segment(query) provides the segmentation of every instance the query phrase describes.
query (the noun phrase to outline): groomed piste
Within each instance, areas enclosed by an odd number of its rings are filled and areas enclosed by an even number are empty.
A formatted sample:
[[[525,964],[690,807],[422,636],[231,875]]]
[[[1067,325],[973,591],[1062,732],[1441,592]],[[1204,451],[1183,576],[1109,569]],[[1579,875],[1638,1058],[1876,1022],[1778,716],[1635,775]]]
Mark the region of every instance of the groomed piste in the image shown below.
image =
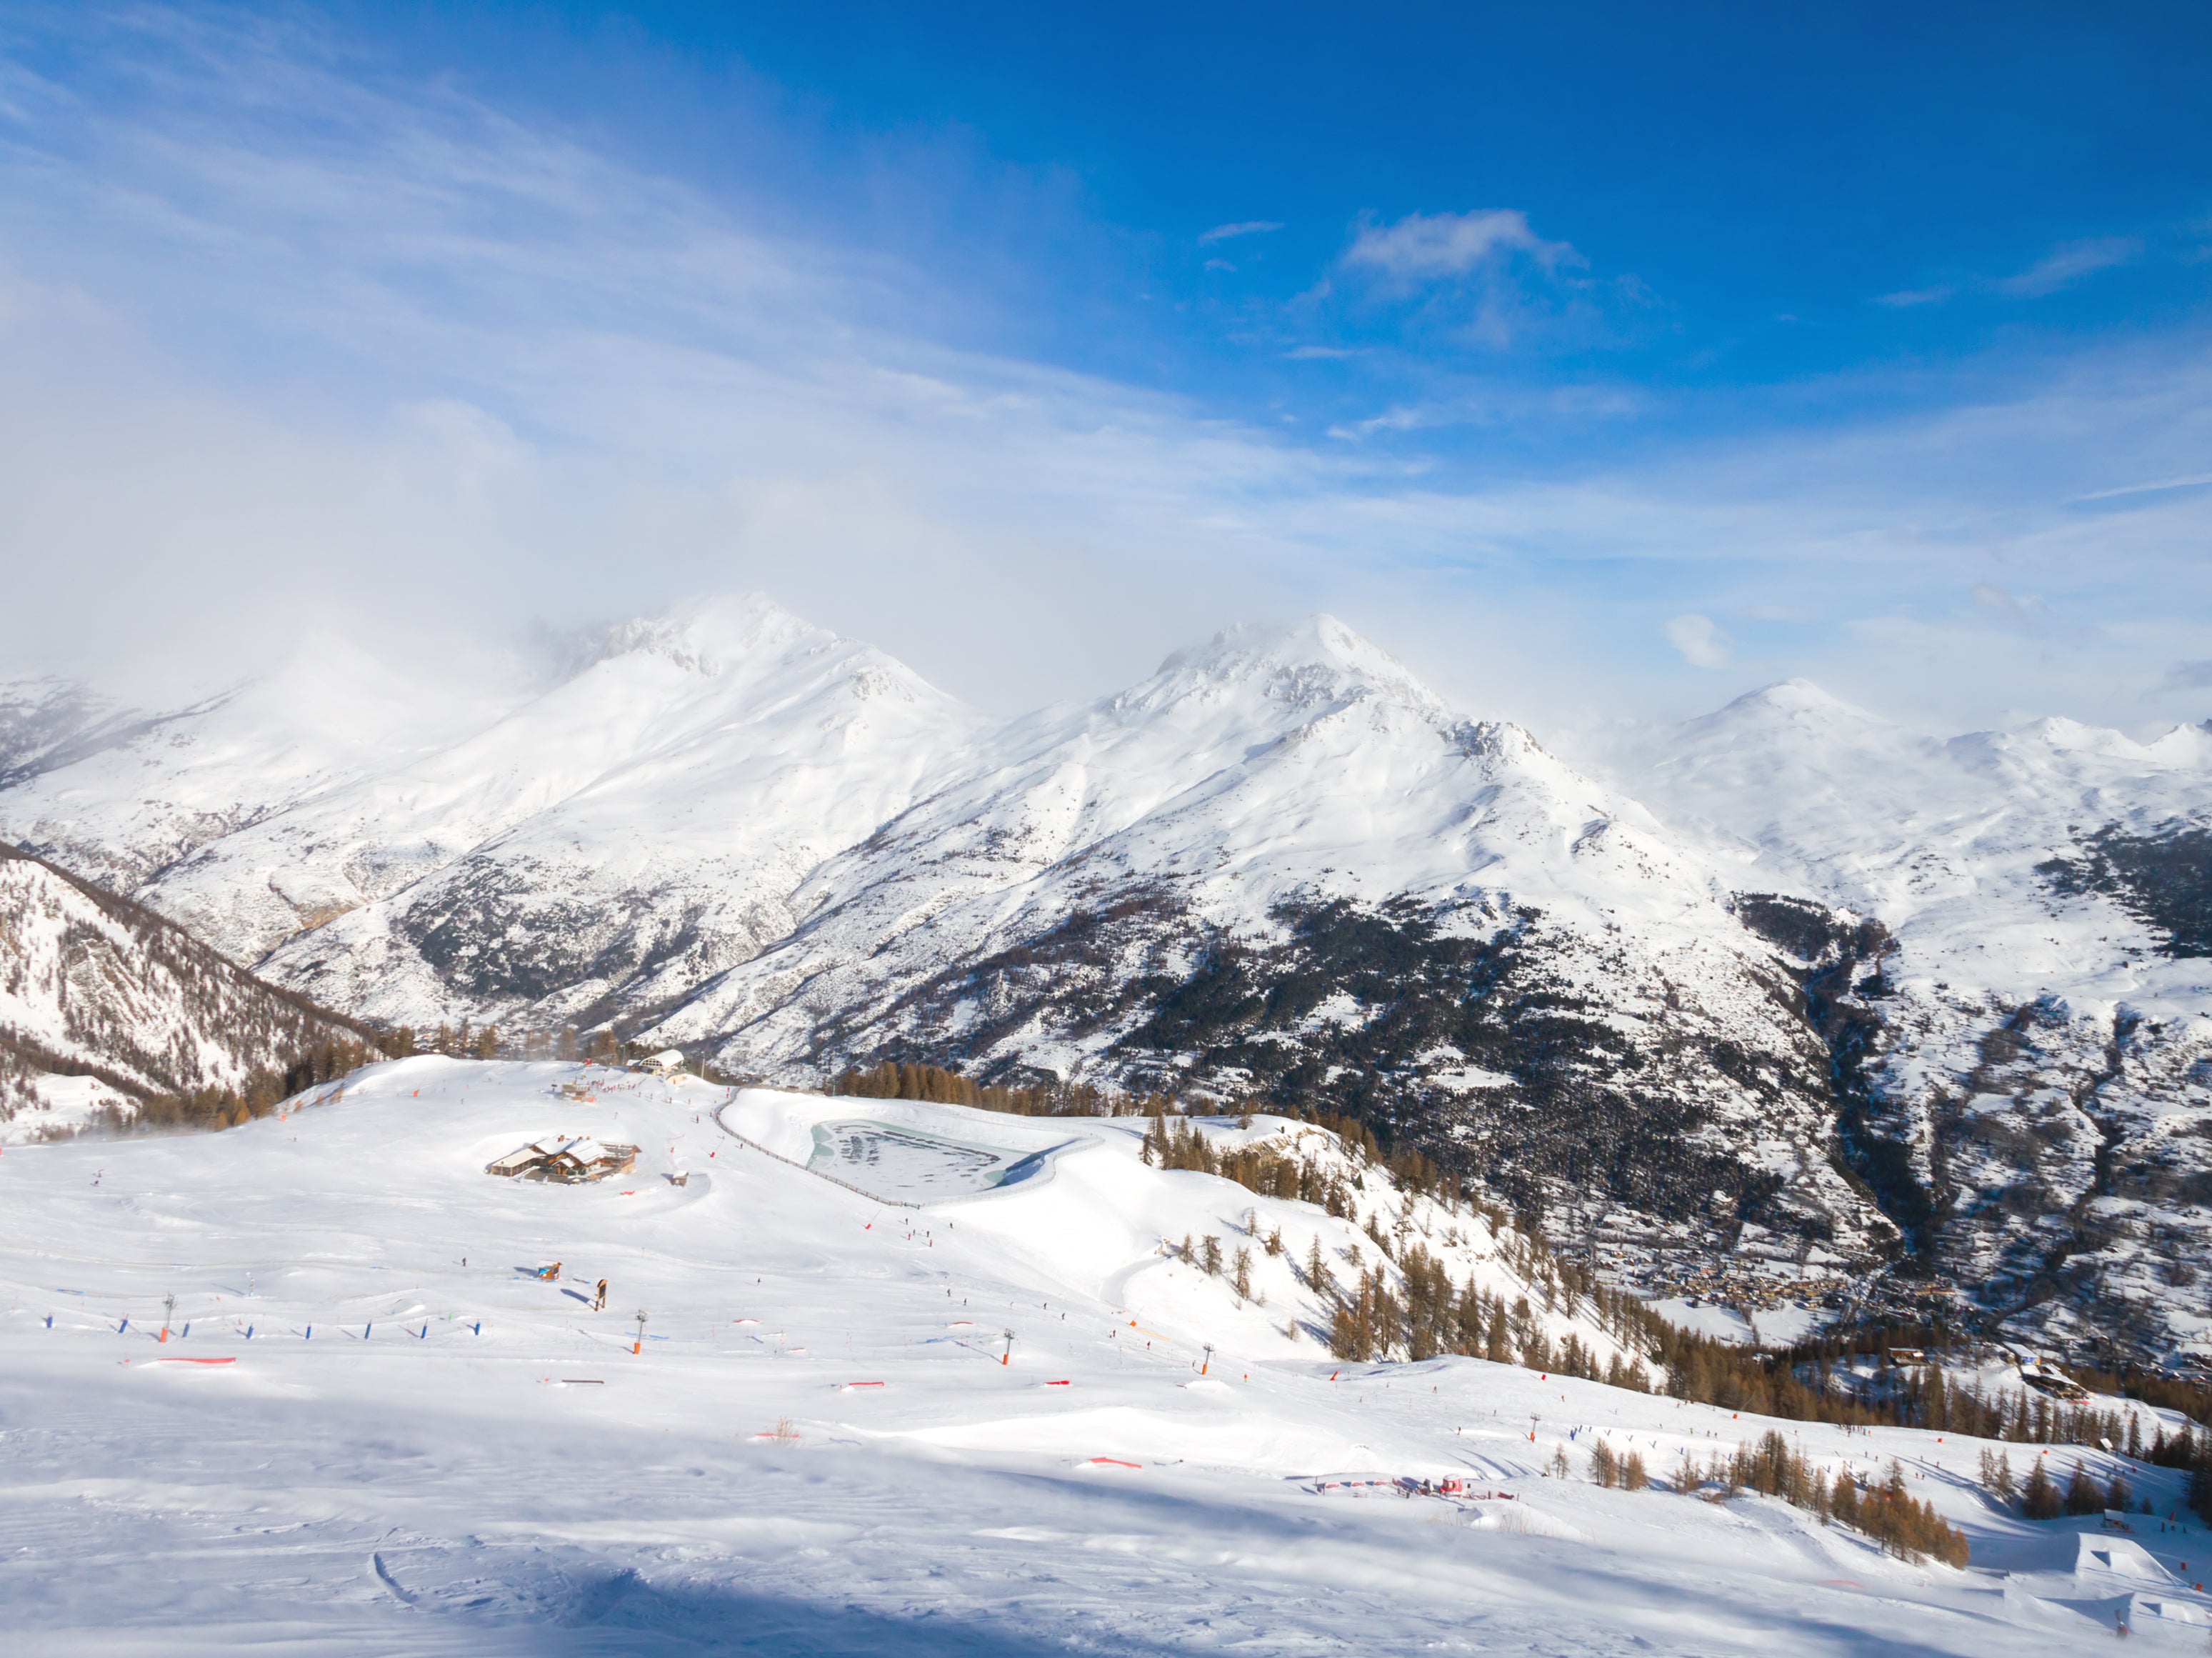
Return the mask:
[[[1525,1291],[1480,1217],[1389,1194],[1378,1172],[1352,1168],[1352,1217],[1141,1161],[1142,1119],[1025,1119],[908,1102],[804,1096],[592,1071],[586,1102],[556,1092],[578,1067],[416,1059],[376,1067],[224,1133],[11,1148],[0,1159],[0,1625],[19,1652],[1043,1654],[1052,1652],[2057,1653],[2109,1640],[2123,1621],[2149,1649],[2203,1650],[2212,1540],[2180,1519],[2178,1477],[2088,1452],[2100,1479],[2121,1467],[2157,1515],[2028,1523],[1978,1493],[1978,1440],[1783,1424],[1466,1357],[1355,1367],[1330,1358],[1314,1259],[1343,1283],[1378,1256],[1365,1221],[1502,1292]],[[1685,1450],[1705,1461],[1777,1427],[1819,1466],[1881,1476],[1892,1462],[1971,1542],[1967,1569],[1906,1561],[1774,1499],[1665,1490]],[[487,1163],[554,1134],[640,1147],[633,1171],[574,1187],[488,1177]],[[1201,1122],[1208,1136],[1344,1157],[1317,1127],[1263,1117]],[[1602,1490],[1588,1476],[1597,1446],[1644,1459],[1651,1489]],[[1539,1302],[1535,1315],[1608,1356],[1606,1332]]]

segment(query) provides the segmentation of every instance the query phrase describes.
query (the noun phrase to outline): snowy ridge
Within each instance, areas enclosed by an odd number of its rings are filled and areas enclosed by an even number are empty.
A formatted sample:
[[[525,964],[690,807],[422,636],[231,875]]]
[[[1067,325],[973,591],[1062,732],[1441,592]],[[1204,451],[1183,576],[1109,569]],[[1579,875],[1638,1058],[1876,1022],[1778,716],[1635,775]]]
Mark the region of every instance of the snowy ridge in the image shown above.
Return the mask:
[[[317,1010],[261,983],[161,919],[0,844],[0,1144],[68,1134],[111,1107],[127,1120],[144,1098],[240,1085],[256,1072],[289,1063],[324,1039],[355,1034]]]
[[[292,702],[303,668],[238,695],[154,744],[117,748],[0,795],[5,822],[31,844],[105,876],[273,977],[370,1017],[421,1024],[537,1008],[539,1020],[591,1022],[611,1006],[648,1005],[789,930],[785,898],[808,869],[902,805],[936,750],[964,731],[964,714],[883,654],[811,628],[763,599],[700,601],[611,632],[585,666],[548,691],[490,696],[463,713],[489,722],[450,737],[454,712],[392,706],[376,681],[367,696]]]

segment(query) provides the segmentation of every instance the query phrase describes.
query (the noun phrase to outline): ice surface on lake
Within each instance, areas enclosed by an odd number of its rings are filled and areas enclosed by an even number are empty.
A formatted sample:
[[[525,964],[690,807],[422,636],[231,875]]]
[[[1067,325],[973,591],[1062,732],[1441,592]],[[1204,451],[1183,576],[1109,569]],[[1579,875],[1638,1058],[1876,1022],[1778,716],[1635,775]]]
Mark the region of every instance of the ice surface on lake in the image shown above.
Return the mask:
[[[1015,1151],[963,1143],[875,1121],[853,1121],[817,1125],[813,1129],[815,1147],[805,1165],[810,1171],[832,1175],[879,1198],[915,1203],[980,1192],[1000,1185],[1024,1156]]]

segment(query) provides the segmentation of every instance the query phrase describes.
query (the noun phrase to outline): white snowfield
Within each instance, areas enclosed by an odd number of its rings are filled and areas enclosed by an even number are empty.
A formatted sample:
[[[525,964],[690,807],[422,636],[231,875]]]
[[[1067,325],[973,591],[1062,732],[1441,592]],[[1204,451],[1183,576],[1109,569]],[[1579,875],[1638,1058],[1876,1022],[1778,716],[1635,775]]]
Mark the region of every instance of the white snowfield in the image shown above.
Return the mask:
[[[2081,1521],[2035,1527],[1997,1511],[1971,1486],[1980,1443],[1929,1434],[1778,1425],[1827,1465],[1879,1473],[1891,1457],[1973,1543],[1971,1570],[1905,1564],[1777,1502],[1598,1490],[1585,1476],[1594,1443],[1639,1452],[1662,1481],[1686,1448],[1705,1457],[1774,1424],[1474,1360],[1343,1366],[1291,1323],[1320,1315],[1300,1266],[1316,1242],[1340,1278],[1372,1242],[1316,1208],[1139,1161],[1139,1119],[1024,1119],[907,1102],[750,1091],[590,1070],[588,1102],[556,1094],[578,1068],[418,1059],[382,1066],[222,1134],[9,1148],[0,1161],[0,1623],[9,1653],[1044,1655],[1050,1652],[2000,1654],[2081,1651],[2125,1618],[2150,1651],[2203,1648],[2203,1532],[2138,1517],[2125,1535]],[[1500,1291],[1519,1284],[1480,1219],[1390,1193],[1366,1171],[1353,1206]],[[635,1174],[575,1187],[501,1181],[481,1171],[515,1145],[564,1133],[641,1145]],[[1210,1235],[1252,1260],[1251,1298],[1171,1253]],[[1320,1144],[1319,1130],[1264,1118],[1200,1125],[1221,1141]],[[2172,1475],[2129,1469],[2164,1515],[2179,1495]],[[1467,1498],[1418,1496],[1395,1481],[1465,1480]],[[1552,1327],[1609,1352],[1603,1332],[1553,1313]],[[1539,1472],[1565,1445],[1574,1477]]]

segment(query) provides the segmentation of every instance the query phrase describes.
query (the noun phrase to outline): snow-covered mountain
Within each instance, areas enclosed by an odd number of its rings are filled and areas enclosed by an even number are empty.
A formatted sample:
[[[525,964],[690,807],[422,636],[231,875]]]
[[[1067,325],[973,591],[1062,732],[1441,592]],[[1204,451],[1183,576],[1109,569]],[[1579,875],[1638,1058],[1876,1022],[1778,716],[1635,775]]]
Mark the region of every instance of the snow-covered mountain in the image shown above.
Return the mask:
[[[0,1142],[31,1140],[70,1133],[110,1108],[128,1119],[149,1098],[185,1096],[205,1090],[236,1090],[258,1073],[281,1070],[324,1042],[359,1034],[296,996],[262,984],[168,920],[0,844]]]
[[[2162,1351],[2193,1344],[2212,1323],[2212,730],[2185,726],[2147,744],[2059,719],[1943,741],[1915,735],[1801,682],[1787,682],[1653,738],[1618,768],[1622,780],[1728,871],[1731,887],[1815,900],[1816,908],[1765,906],[1771,932],[1825,969],[1832,1029],[1851,1040],[1845,1113],[1887,1169],[1889,1212],[1923,1230],[1929,1263],[1990,1311],[2063,1338],[2120,1337],[2128,1348]],[[1831,905],[1877,922],[1884,936],[1849,944]]]
[[[1116,697],[1019,721],[996,733],[913,808],[813,874],[793,901],[805,920],[793,937],[710,982],[656,1029],[656,1039],[713,1045],[729,1066],[817,1076],[856,1058],[908,1053],[951,1057],[986,1077],[1082,1072],[1351,1110],[1463,1167],[1577,1235],[1700,1249],[1771,1231],[1793,1259],[1825,1246],[1864,1260],[1887,1227],[1837,1169],[1824,1056],[1771,949],[1730,914],[1709,868],[1635,805],[1570,771],[1516,726],[1466,723],[1386,654],[1329,618],[1279,633],[1230,632]]]
[[[1079,1077],[1351,1112],[1463,1171],[1645,1288],[1765,1304],[1840,1294],[1845,1278],[1897,1253],[2053,1330],[2121,1327],[2145,1351],[2191,1343],[2212,1238],[2198,1231],[2200,1060],[2212,1060],[2197,889],[2212,735],[2186,729],[2150,745],[2059,722],[1942,742],[1912,736],[1798,683],[1772,688],[1678,730],[1647,733],[1597,781],[1512,726],[1463,720],[1386,653],[1332,620],[1221,635],[1116,696],[997,722],[960,706],[884,655],[750,598],[701,601],[611,631],[555,672],[483,674],[459,698],[362,660],[319,653],[186,710],[146,715],[47,682],[0,691],[11,780],[0,792],[0,833],[113,883],[315,1000],[390,1023],[494,1023],[507,1032],[600,1025],[710,1052],[731,1072],[799,1083],[890,1057],[950,1063],[991,1082]]]
[[[374,676],[317,657],[1,793],[0,817],[27,845],[133,893],[240,960],[330,1005],[392,1024],[473,1018],[546,1026],[638,1015],[788,932],[796,919],[785,902],[810,871],[909,804],[920,777],[973,732],[976,718],[878,651],[830,635],[759,598],[702,602],[611,631],[576,670],[547,689],[495,688],[457,710]]]

